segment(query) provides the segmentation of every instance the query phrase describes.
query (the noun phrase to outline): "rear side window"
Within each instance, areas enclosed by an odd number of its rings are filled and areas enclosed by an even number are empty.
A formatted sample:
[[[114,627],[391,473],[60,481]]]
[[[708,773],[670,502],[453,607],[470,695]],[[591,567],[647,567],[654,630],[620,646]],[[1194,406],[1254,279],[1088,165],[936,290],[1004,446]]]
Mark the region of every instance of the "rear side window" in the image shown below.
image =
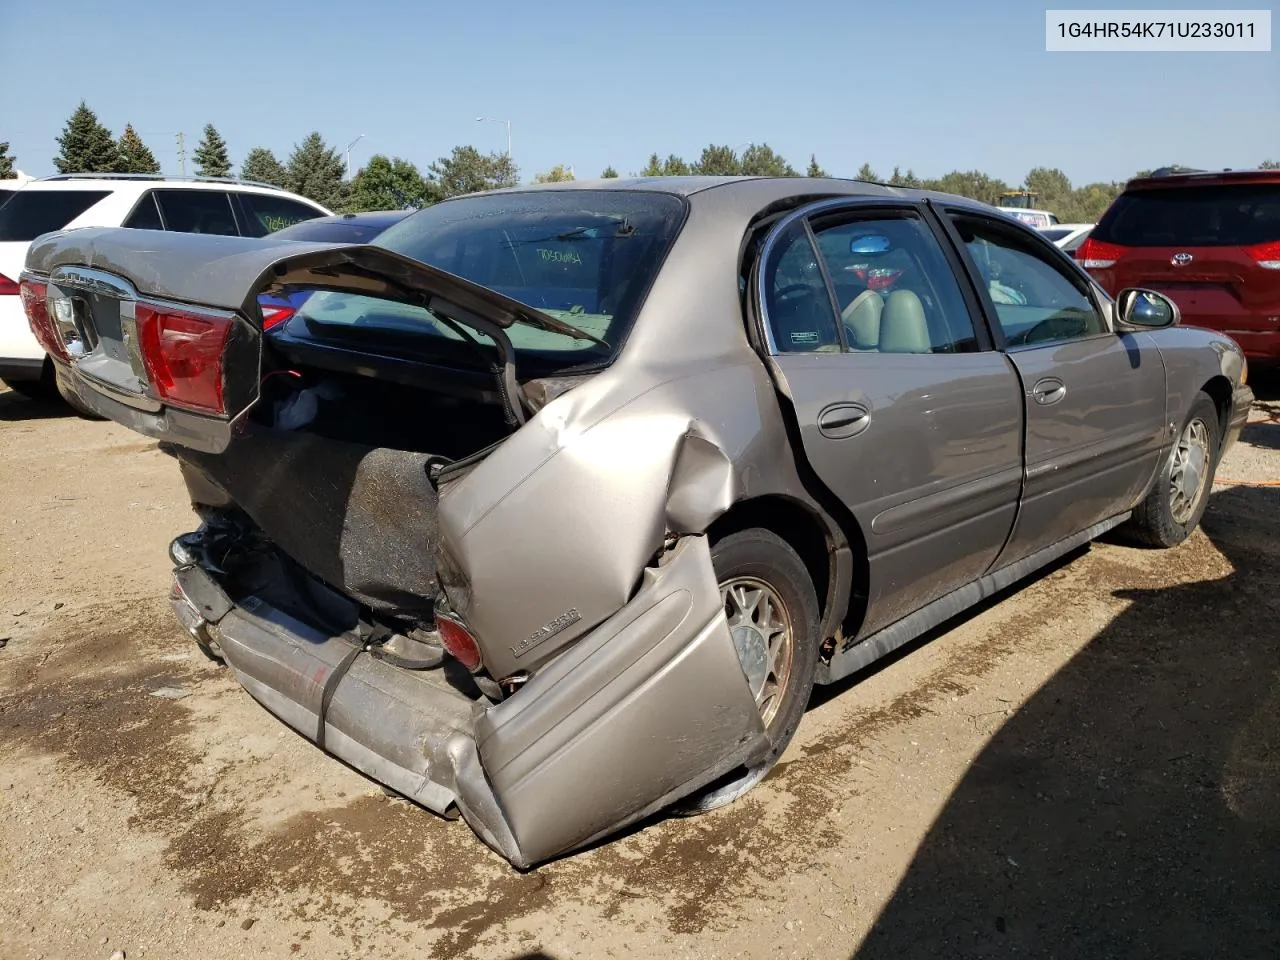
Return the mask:
[[[1092,232],[1095,239],[1124,246],[1247,246],[1280,240],[1280,184],[1227,184],[1139,190],[1122,193]]]
[[[263,194],[237,193],[246,217],[244,228],[246,236],[260,237],[300,222],[325,215],[316,209],[285,197]]]
[[[225,192],[206,190],[156,190],[154,195],[162,213],[166,229],[178,232],[226,235],[238,235],[237,229],[229,198]]]
[[[61,229],[92,206],[109,195],[109,191],[67,190],[20,190],[0,207],[0,242],[31,241],[42,234]]]
[[[150,192],[144,195],[122,225],[127,228],[161,230],[163,226],[157,206],[154,194]]]

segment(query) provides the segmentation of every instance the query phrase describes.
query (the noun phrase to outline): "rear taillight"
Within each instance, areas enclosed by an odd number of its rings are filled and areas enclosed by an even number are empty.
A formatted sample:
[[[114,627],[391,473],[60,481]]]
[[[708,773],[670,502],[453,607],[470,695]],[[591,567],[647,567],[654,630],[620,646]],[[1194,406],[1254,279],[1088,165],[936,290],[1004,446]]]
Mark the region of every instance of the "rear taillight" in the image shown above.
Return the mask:
[[[1127,249],[1121,245],[1100,241],[1090,237],[1082,244],[1077,253],[1077,258],[1085,269],[1104,269],[1113,266],[1117,260],[1123,256]]]
[[[1280,270],[1280,240],[1256,245],[1244,248],[1250,257],[1256,261],[1260,267],[1272,270]]]
[[[264,304],[261,306],[263,318],[263,330],[269,330],[286,322],[296,311],[294,307]]]
[[[139,303],[134,307],[140,352],[152,385],[159,399],[171,405],[198,411],[225,414],[223,377],[225,348],[234,322],[230,316],[203,313],[195,310]]]
[[[23,278],[20,283],[21,298],[31,331],[45,352],[64,361],[69,360],[69,355],[61,338],[55,330],[48,309],[46,283]]]
[[[481,652],[477,643],[470,633],[458,620],[442,615],[437,615],[437,626],[442,644],[446,651],[458,660],[470,671],[475,672],[480,666],[482,661]]]
[[[0,296],[13,295],[19,295],[20,288],[20,284],[0,273]]]

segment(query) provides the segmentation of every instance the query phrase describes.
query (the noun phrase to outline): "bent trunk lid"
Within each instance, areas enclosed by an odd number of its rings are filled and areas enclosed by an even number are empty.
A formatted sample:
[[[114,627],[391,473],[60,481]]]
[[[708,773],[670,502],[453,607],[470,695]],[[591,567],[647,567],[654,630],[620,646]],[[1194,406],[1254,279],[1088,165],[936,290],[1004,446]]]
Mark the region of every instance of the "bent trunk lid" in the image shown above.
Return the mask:
[[[301,289],[348,293],[410,303],[491,336],[518,323],[581,339],[595,339],[592,335],[499,293],[433,267],[377,246],[303,243],[248,238],[95,228],[46,235],[32,244],[26,259],[26,275],[49,281],[51,293],[73,300],[84,349],[67,363],[77,393],[93,409],[144,434],[207,453],[220,453],[230,442],[236,422],[258,398],[262,348],[262,317],[257,298],[263,294],[286,294]],[[226,411],[220,413],[194,412],[163,401],[139,354],[135,315],[138,304],[157,304],[179,310],[185,306],[231,318],[232,330],[226,339],[221,372]]]

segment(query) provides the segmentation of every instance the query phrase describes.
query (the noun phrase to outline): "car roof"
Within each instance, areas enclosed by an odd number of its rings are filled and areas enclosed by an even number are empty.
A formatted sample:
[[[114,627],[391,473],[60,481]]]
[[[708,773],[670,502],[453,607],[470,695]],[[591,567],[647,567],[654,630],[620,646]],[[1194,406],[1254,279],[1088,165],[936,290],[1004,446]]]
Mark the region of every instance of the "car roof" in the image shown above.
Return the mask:
[[[866,196],[914,200],[933,199],[986,212],[1006,212],[990,204],[936,191],[892,186],[874,182],[839,178],[711,176],[675,176],[662,177],[613,178],[526,185],[490,192],[503,193],[567,190],[597,190],[650,191],[684,196],[698,203],[714,200],[754,213],[772,204],[789,200]]]
[[[307,199],[271,184],[234,178],[196,177],[173,177],[145,174],[95,174],[62,174],[30,180],[19,186],[23,190],[101,190],[105,188],[113,191],[139,194],[152,188],[205,190],[217,189],[287,196],[292,198]]]
[[[1280,184],[1280,170],[1226,170],[1213,172],[1193,171],[1159,174],[1132,179],[1126,183],[1125,190],[1150,189],[1174,189],[1197,186],[1213,186],[1242,184]]]

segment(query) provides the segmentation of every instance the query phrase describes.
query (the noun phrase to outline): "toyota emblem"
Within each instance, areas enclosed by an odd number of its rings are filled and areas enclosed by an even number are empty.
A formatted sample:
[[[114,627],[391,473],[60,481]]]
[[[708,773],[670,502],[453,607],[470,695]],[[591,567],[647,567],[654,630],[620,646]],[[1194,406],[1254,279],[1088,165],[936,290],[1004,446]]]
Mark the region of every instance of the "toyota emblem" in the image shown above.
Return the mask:
[[[1194,258],[1192,254],[1184,252],[1180,252],[1171,257],[1171,262],[1173,266],[1178,267],[1184,266],[1190,263]]]

